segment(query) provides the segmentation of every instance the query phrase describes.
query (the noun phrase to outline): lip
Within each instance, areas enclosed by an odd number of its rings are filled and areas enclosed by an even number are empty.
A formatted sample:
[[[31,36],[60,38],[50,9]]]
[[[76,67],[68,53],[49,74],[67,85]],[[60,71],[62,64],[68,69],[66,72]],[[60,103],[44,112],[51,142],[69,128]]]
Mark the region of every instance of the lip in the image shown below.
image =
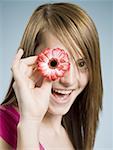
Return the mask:
[[[55,96],[51,93],[50,97],[52,97],[50,98],[58,104],[64,104],[68,103],[73,92],[73,89],[70,94],[69,94],[64,98],[60,98]],[[64,90],[64,89],[63,88],[63,90]]]
[[[69,89],[57,88],[51,87],[55,90],[59,90],[64,91],[73,91],[75,89]]]

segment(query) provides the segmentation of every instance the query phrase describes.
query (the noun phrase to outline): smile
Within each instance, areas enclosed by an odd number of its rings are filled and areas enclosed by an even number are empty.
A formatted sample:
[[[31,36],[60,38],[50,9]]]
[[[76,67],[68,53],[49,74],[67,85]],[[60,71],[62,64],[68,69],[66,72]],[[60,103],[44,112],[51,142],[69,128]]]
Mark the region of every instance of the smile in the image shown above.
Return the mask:
[[[51,93],[51,97],[56,103],[60,104],[64,104],[68,102],[71,96],[71,93],[74,91],[72,90],[65,90],[61,89],[63,90],[59,89],[53,89],[52,87]]]

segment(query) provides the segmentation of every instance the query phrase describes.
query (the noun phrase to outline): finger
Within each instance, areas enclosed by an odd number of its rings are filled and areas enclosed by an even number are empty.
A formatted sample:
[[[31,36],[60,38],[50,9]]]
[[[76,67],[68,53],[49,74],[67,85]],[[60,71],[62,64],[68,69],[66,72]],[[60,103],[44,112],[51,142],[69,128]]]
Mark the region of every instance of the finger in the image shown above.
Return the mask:
[[[36,63],[37,56],[33,56],[29,57],[21,59],[21,61],[28,65],[32,65]]]
[[[19,49],[19,50],[16,55],[14,59],[14,64],[18,64],[24,52],[23,53],[23,49]]]
[[[18,92],[17,85],[16,81],[14,81],[13,86],[14,91],[17,98],[19,95]],[[18,104],[20,107],[20,104],[18,97],[17,99]]]
[[[16,55],[13,62],[12,67],[12,72],[15,80],[20,80],[19,79],[19,71],[18,73],[19,68],[20,60],[23,54],[23,50],[21,49],[20,48]],[[17,82],[18,82],[19,81],[17,81]]]
[[[36,73],[37,69],[36,62],[37,56],[32,56],[30,57],[24,58],[20,60],[21,64],[23,64],[27,66],[28,67],[26,75],[29,77],[33,76],[31,75],[34,74],[35,71]]]
[[[12,69],[13,70],[17,67],[18,67],[20,60],[23,54],[23,50],[21,49],[20,48],[16,55],[13,62]]]

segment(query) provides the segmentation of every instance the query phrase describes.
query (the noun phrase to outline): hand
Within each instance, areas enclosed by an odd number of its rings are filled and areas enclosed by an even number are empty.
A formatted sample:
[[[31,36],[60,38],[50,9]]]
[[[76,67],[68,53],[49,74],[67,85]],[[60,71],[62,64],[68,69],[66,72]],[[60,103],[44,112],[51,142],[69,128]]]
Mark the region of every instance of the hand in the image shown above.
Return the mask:
[[[37,56],[33,56],[21,59],[21,58],[23,54],[23,50],[21,48],[16,55],[12,66],[12,70],[15,82],[14,82],[13,86],[17,99],[19,107],[20,115],[23,118],[33,119],[37,119],[41,121],[43,118],[48,109],[49,99],[51,93],[51,89],[52,83],[46,79],[43,79],[43,80],[40,87],[36,87],[37,82],[38,78],[36,71],[34,73],[33,68],[34,70],[33,66],[35,63]]]

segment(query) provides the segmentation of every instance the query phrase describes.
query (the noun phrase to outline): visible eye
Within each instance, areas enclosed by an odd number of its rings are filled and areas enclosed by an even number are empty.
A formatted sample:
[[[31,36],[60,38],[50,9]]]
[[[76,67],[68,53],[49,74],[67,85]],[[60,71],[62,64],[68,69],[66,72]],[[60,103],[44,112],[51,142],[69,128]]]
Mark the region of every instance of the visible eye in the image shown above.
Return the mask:
[[[88,68],[84,59],[79,59],[78,61],[77,59],[77,64],[79,69],[83,71],[87,69],[88,69]]]

